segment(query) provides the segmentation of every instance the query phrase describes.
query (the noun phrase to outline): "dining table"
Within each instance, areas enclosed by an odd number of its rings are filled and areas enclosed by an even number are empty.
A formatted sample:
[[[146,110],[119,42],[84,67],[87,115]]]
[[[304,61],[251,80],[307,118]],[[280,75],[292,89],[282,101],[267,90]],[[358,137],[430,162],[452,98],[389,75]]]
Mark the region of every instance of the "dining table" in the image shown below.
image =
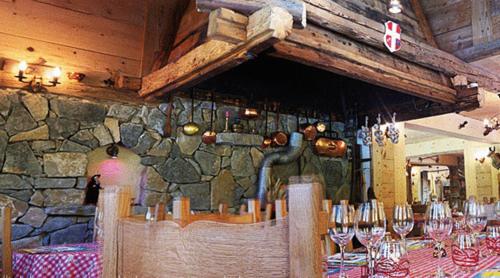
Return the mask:
[[[455,278],[469,278],[492,277],[500,277],[500,256],[494,255],[490,255],[486,248],[482,248],[482,252],[489,255],[479,258],[479,263],[477,267],[471,271],[467,273],[460,272],[458,268],[454,263],[451,257],[451,244],[447,244],[446,249],[447,255],[441,259],[441,264],[446,273],[451,274]],[[408,260],[410,264],[409,271],[410,272],[409,276],[401,276],[404,277],[421,278],[434,277],[438,263],[438,258],[433,257],[433,250],[432,246],[427,245],[424,247],[408,251]],[[346,265],[344,269],[348,277],[363,277],[362,273],[366,271],[366,266],[364,266],[365,270],[363,270],[363,266]],[[331,278],[339,277],[339,265],[327,263],[327,270],[324,274],[324,277]]]
[[[94,243],[84,243],[82,244],[73,244],[46,246],[16,250],[13,254],[13,271],[14,277],[20,277],[41,278],[50,277],[93,278],[101,277],[102,269],[102,261],[100,249],[98,245]]]

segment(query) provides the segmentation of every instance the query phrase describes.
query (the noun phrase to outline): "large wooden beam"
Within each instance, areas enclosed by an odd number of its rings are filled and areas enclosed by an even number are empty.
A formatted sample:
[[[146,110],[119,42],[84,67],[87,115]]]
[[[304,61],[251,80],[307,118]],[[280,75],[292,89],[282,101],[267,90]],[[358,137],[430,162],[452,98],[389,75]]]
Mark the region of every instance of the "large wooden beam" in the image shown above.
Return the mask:
[[[251,15],[248,19],[247,32],[246,39],[240,43],[234,44],[223,40],[211,39],[191,51],[173,63],[169,64],[161,69],[148,75],[143,78],[142,87],[139,93],[141,97],[156,93],[157,96],[184,86],[196,84],[214,75],[230,69],[255,56],[256,54],[288,36],[291,31],[293,22],[292,16],[285,10],[279,7],[266,7]],[[235,30],[230,28],[215,32],[219,37],[221,32]]]
[[[377,48],[386,50],[383,44],[384,26],[383,22],[378,22],[360,15],[353,11],[345,8],[334,1],[324,0],[304,0],[307,6],[308,16],[308,20],[325,28],[342,34],[359,41]],[[464,62],[453,55],[437,49],[427,44],[405,35],[403,30],[402,39],[403,48],[393,54],[406,60],[443,73],[450,77],[457,75],[465,75],[472,82],[476,82],[482,87],[487,89],[496,91],[500,90],[500,77]]]
[[[420,0],[411,0],[410,2],[417,19],[420,28],[423,34],[426,41],[432,46],[436,48],[438,48],[438,46],[436,42],[433,34],[424,11],[420,2]]]
[[[410,94],[434,101],[445,103],[455,104],[457,100],[456,91],[445,84],[438,72],[405,61],[389,54],[384,53],[363,44],[329,31],[310,25],[306,29],[296,30],[282,42],[277,43],[274,47],[277,51],[273,55],[327,70],[336,73],[360,79],[374,84]]]
[[[215,10],[221,8],[226,8],[244,14],[249,15],[266,6],[273,6],[280,7],[288,11],[293,16],[294,22],[294,26],[297,28],[305,28],[307,23],[306,12],[306,8],[304,2],[301,0],[196,0],[198,10],[205,12]]]

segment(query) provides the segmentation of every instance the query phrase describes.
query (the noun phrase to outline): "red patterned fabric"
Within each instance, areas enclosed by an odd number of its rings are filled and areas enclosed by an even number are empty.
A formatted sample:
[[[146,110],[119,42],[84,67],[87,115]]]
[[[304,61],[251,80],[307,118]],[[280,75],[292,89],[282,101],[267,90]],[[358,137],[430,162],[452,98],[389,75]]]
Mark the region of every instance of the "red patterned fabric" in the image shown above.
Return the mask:
[[[101,277],[102,267],[102,262],[100,253],[96,244],[79,244],[78,246],[84,246],[91,247],[89,251],[67,252],[40,254],[14,253],[13,258],[13,269],[14,277],[18,277],[43,278],[47,277],[76,278],[97,278]]]
[[[410,277],[430,277],[436,270],[438,259],[432,256],[433,248],[425,248],[413,251],[410,251],[408,259],[410,263]],[[497,256],[489,256],[485,258],[480,258],[478,266],[474,273],[463,276],[454,276],[457,277],[473,277],[482,271],[493,267],[497,264],[499,260]],[[442,258],[442,265],[445,271],[449,273],[455,273],[457,266],[453,262],[450,255],[449,257]],[[361,272],[361,267],[354,267],[346,271],[346,274],[350,277],[362,277]],[[326,276],[325,277],[331,278],[338,277],[338,273]],[[451,250],[447,247],[449,255]]]
[[[453,245],[452,248],[452,259],[455,264],[459,266],[466,267],[473,267],[478,265],[479,261],[479,250],[476,248],[468,248],[463,250],[458,247],[459,246]]]

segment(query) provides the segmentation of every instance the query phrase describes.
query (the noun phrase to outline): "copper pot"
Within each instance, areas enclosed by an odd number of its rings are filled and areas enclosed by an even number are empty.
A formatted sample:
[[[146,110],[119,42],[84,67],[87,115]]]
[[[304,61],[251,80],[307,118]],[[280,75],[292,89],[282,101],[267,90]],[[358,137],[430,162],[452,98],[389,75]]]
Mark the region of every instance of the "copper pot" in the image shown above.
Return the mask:
[[[216,143],[216,132],[211,130],[208,130],[204,132],[202,136],[202,141],[203,143],[209,145],[207,144],[212,144]]]
[[[288,136],[286,133],[279,131],[272,133],[272,145],[276,147],[280,147],[285,146],[288,142]]]
[[[316,154],[321,156],[332,157],[344,157],[346,153],[347,149],[347,145],[344,140],[337,139],[333,139],[324,137],[320,137],[315,140],[314,145],[314,149]]]
[[[300,131],[304,134],[304,139],[308,141],[311,141],[315,139],[317,135],[318,132],[315,126],[312,124],[306,123],[308,124],[305,124],[301,125]]]
[[[277,112],[276,117],[276,126],[278,130],[278,131],[274,132],[271,137],[272,137],[272,146],[277,147],[281,147],[287,145],[288,141],[288,136],[285,132],[279,131],[280,128],[280,119],[279,104],[275,104]]]
[[[273,141],[273,139],[271,137],[265,136],[263,140],[261,148],[262,146],[262,148],[266,148],[270,147]]]

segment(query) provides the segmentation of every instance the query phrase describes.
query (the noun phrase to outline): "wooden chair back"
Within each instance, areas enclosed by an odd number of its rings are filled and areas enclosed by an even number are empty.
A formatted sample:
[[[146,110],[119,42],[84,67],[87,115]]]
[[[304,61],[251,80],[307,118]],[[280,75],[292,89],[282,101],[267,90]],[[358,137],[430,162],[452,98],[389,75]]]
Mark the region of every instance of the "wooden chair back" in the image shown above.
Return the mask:
[[[12,266],[12,245],[11,241],[12,227],[11,221],[12,215],[12,207],[9,205],[0,207],[1,213],[1,219],[2,227],[1,231],[2,247],[2,268],[1,272],[3,277],[13,277]]]
[[[321,185],[313,182],[289,185],[289,209],[286,213],[286,204],[283,200],[274,205],[277,219],[270,221],[261,221],[260,205],[257,200],[250,200],[243,210],[241,215],[229,215],[224,213],[208,214],[191,214],[188,199],[180,198],[174,201],[172,216],[167,215],[163,221],[146,221],[137,217],[130,217],[125,214],[107,214],[107,210],[118,210],[117,205],[106,202],[104,210],[105,223],[115,223],[116,238],[104,241],[104,277],[262,277],[263,274],[270,277],[321,277],[321,242],[320,235]],[[105,224],[105,238],[111,234]],[[107,194],[118,194],[107,187]],[[114,221],[105,218],[115,217]],[[108,270],[109,266],[115,269]]]

